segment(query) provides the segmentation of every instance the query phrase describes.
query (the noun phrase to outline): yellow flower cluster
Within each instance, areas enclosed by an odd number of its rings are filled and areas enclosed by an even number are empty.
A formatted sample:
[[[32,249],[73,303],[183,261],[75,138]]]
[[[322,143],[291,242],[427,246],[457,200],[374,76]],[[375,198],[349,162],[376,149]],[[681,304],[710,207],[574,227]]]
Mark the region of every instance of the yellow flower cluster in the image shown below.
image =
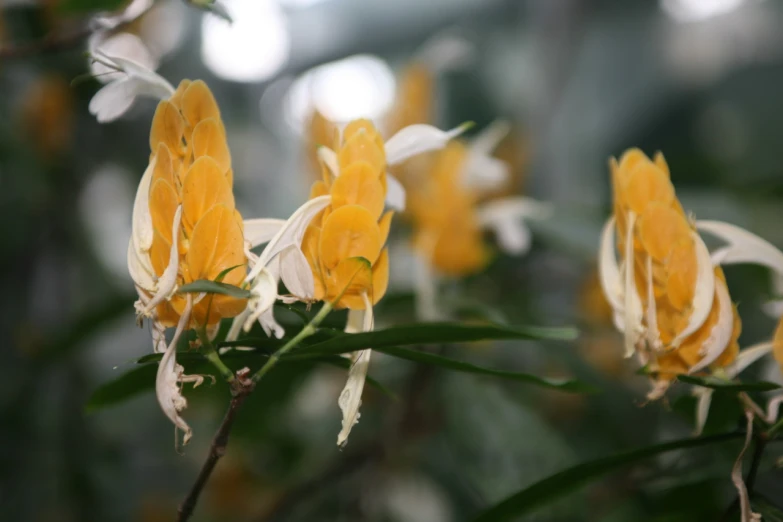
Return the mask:
[[[646,338],[650,369],[656,372],[660,381],[669,381],[677,375],[690,372],[705,357],[705,346],[712,344],[711,350],[721,354],[710,366],[723,368],[733,362],[740,350],[737,341],[741,328],[739,317],[730,299],[721,267],[714,267],[714,284],[706,285],[697,280],[700,270],[699,249],[705,247],[676,197],[668,166],[660,152],[652,161],[638,149],[631,149],[622,156],[619,163],[613,158],[610,162],[614,201],[614,215],[617,231],[617,245],[623,264],[626,281],[633,285],[642,302],[644,312],[641,318]],[[705,288],[714,288],[712,295],[705,296],[712,304],[697,312],[698,293]],[[626,303],[631,304],[632,298],[626,295]],[[625,288],[626,294],[633,292],[633,288]],[[632,328],[632,324],[625,324],[626,329]],[[707,317],[694,317],[698,313]]]
[[[315,283],[315,299],[334,302],[336,308],[365,309],[365,297],[374,304],[382,298],[387,289],[389,273],[389,257],[385,247],[394,211],[383,212],[387,189],[386,178],[386,160],[383,139],[369,120],[356,120],[347,125],[343,131],[342,141],[336,149],[339,172],[333,174],[325,166],[323,179],[314,183],[311,190],[311,198],[330,194],[331,202],[309,225],[302,243],[302,250],[313,272]]]
[[[223,282],[240,286],[246,276],[242,217],[235,207],[230,153],[219,109],[211,92],[204,82],[183,80],[171,98],[160,102],[155,113],[150,133],[152,176],[149,195],[149,207],[154,233],[150,256],[156,276],[161,277],[169,264],[173,240],[177,242],[178,253],[177,284],[182,285],[201,279],[215,280],[221,277]],[[214,325],[223,318],[236,316],[246,307],[246,300],[223,295],[208,295],[194,305],[191,320],[192,326]],[[166,326],[175,326],[186,305],[186,296],[176,294],[157,306],[157,317]],[[182,208],[179,226],[173,229],[178,206]]]

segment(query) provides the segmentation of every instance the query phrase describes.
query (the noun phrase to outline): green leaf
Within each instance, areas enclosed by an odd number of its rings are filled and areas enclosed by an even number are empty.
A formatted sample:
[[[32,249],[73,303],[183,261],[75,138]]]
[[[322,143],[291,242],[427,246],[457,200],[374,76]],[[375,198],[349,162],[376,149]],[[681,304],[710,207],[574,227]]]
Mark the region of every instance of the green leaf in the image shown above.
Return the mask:
[[[778,389],[781,387],[773,382],[762,381],[745,383],[733,382],[715,377],[699,377],[684,375],[679,375],[678,380],[685,383],[723,391],[733,392],[754,391],[768,391]]]
[[[143,364],[123,374],[119,377],[102,385],[95,390],[86,404],[85,409],[87,413],[92,413],[100,409],[117,404],[153,389],[157,371],[157,364]]]
[[[215,282],[222,282],[226,275],[235,269],[246,265],[242,264],[239,264],[231,267],[229,267],[220,272],[216,278],[215,277]]]
[[[511,380],[523,382],[566,392],[583,393],[590,393],[598,391],[587,384],[576,380],[558,379],[548,379],[529,374],[502,370],[497,370],[478,366],[465,362],[422,351],[396,347],[381,347],[374,350],[396,357],[420,363],[438,366],[456,371],[498,377]]]
[[[328,340],[295,349],[287,358],[298,359],[323,355],[337,355],[369,348],[378,349],[396,346],[451,343],[491,340],[514,339],[543,340],[570,340],[576,337],[577,331],[573,328],[515,327],[488,324],[474,325],[447,323],[425,323],[403,326],[396,326],[381,330],[352,334],[340,333]],[[221,346],[256,346],[251,338],[238,341],[221,343]]]
[[[610,456],[583,463],[550,476],[520,491],[481,513],[473,522],[500,522],[513,519],[532,512],[537,508],[551,502],[607,473],[624,467],[641,460],[674,450],[704,446],[744,437],[744,433],[726,433],[707,437],[683,439],[623,452]]]
[[[62,0],[57,7],[60,12],[69,14],[84,13],[95,11],[113,11],[123,7],[127,0]]]
[[[236,286],[214,281],[201,279],[188,284],[184,285],[179,288],[178,293],[198,293],[219,294],[241,299],[250,298],[252,294],[249,290],[242,289]]]

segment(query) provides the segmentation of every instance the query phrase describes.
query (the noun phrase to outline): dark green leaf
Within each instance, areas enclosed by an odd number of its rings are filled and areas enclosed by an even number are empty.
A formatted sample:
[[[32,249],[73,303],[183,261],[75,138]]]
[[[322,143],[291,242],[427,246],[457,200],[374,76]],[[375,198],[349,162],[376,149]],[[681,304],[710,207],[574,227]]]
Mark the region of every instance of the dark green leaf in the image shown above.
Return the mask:
[[[338,334],[329,340],[296,349],[289,357],[298,359],[313,356],[342,354],[369,348],[378,349],[396,346],[466,342],[485,340],[516,339],[561,340],[575,339],[577,332],[572,328],[512,327],[491,324],[471,325],[448,323],[424,323],[404,326],[395,326],[382,330],[353,334]],[[240,341],[220,344],[224,346],[255,346],[252,339],[244,339]]]
[[[144,364],[133,369],[123,374],[117,378],[102,385],[94,391],[85,407],[86,411],[90,413],[106,407],[111,406],[153,389],[157,370],[157,364]]]
[[[126,0],[64,0],[59,3],[57,9],[64,13],[69,13],[73,14],[78,13],[85,13],[95,11],[112,11],[121,8],[126,2]]]
[[[770,382],[764,381],[745,383],[734,382],[728,381],[714,377],[699,377],[684,375],[679,375],[678,380],[685,383],[713,389],[732,392],[753,391],[767,391],[779,389],[779,385]]]
[[[220,272],[216,278],[215,277],[215,282],[222,282],[226,275],[235,269],[244,266],[246,266],[242,264],[238,264],[240,265],[235,265],[231,267],[229,267]]]
[[[529,513],[542,506],[582,486],[607,473],[659,454],[674,450],[709,445],[744,437],[743,433],[728,433],[706,437],[683,439],[623,452],[614,455],[583,463],[555,474],[540,481],[511,496],[483,512],[473,522],[500,522],[513,519]]]
[[[251,292],[233,285],[203,279],[197,280],[192,283],[184,285],[179,288],[178,293],[200,293],[219,294],[241,299],[251,297]]]
[[[518,381],[567,392],[589,393],[597,391],[592,387],[579,381],[563,379],[547,379],[530,374],[485,368],[468,363],[418,350],[396,347],[381,347],[374,350],[396,357],[420,363],[438,366],[456,371],[498,377]]]
[[[762,520],[765,522],[783,522],[783,511],[769,500],[759,495],[754,495],[751,499],[751,503],[754,511],[755,511],[762,515]]]

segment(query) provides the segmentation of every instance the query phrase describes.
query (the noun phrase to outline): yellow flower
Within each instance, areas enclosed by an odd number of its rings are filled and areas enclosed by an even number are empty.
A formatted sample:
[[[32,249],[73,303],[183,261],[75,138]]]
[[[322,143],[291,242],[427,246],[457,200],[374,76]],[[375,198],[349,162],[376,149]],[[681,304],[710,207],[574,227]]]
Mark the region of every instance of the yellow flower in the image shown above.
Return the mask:
[[[737,342],[741,326],[736,310],[731,301],[722,270],[713,266],[707,248],[677,200],[667,164],[660,153],[652,161],[636,148],[625,152],[620,161],[610,160],[614,213],[604,229],[600,259],[602,287],[614,311],[615,323],[625,333],[626,357],[636,353],[656,376],[656,385],[650,397],[660,396],[674,377],[679,374],[696,372],[709,367],[724,367],[733,362],[739,350]],[[614,256],[613,237],[615,228],[617,232],[617,247],[621,260],[619,267]]]
[[[128,267],[139,294],[138,312],[152,319],[153,344],[156,352],[163,352],[156,379],[157,397],[163,411],[184,434],[184,443],[190,439],[192,431],[179,414],[188,404],[180,391],[180,383],[187,382],[201,383],[202,377],[185,375],[183,367],[176,362],[176,344],[181,335],[186,329],[214,327],[221,319],[238,315],[246,308],[246,300],[223,295],[182,295],[175,292],[178,287],[200,279],[216,280],[235,285],[242,284],[247,272],[242,218],[234,205],[231,159],[219,110],[212,94],[204,82],[184,80],[169,99],[159,102],[150,131],[150,162],[141,180],[134,205],[132,234],[128,251]],[[165,327],[176,326],[176,332],[167,347],[165,339]],[[260,235],[258,225],[253,225],[253,234]]]

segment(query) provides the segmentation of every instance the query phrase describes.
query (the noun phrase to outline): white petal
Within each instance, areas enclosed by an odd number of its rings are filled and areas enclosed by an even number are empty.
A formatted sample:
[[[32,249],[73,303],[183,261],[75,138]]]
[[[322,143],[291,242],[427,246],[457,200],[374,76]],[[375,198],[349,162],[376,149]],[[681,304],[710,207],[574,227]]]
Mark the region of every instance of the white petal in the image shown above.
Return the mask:
[[[417,60],[425,64],[425,66],[435,74],[445,71],[463,68],[475,61],[476,57],[476,51],[474,45],[466,39],[458,35],[450,34],[439,34],[424,44],[422,48],[418,53]]]
[[[305,232],[311,220],[331,202],[330,195],[315,197],[299,207],[269,242],[260,256],[258,261],[248,275],[245,281],[250,281],[256,278],[263,268],[282,251],[292,245],[300,246]]]
[[[783,253],[767,241],[737,226],[717,221],[704,221],[696,221],[697,228],[716,236],[727,242],[727,246],[720,249],[721,256],[720,264],[732,264],[751,263],[763,265],[769,268],[779,275],[783,275]]]
[[[245,219],[243,225],[244,237],[246,241],[250,242],[252,248],[268,242],[276,235],[285,223],[286,220],[270,218]]]
[[[628,212],[627,229],[625,241],[624,272],[624,302],[623,306],[624,316],[623,323],[625,327],[624,334],[625,358],[631,357],[634,354],[636,342],[642,329],[642,311],[641,300],[637,292],[634,275],[634,244],[633,229],[636,217],[633,212]]]
[[[94,95],[89,104],[88,109],[90,113],[94,115],[99,123],[107,123],[115,120],[124,114],[131,106],[137,94],[138,82],[128,78],[124,78],[108,84],[103,87]]]
[[[278,339],[281,339],[285,334],[285,330],[276,320],[273,313],[273,309],[269,308],[261,314],[258,320],[267,336],[273,336]]]
[[[128,267],[129,272],[135,284],[142,289],[148,292],[154,292],[156,286],[155,281],[155,275],[153,271],[147,268],[141,258],[146,258],[149,263],[149,255],[145,253],[141,253],[136,250],[132,238],[128,243],[128,251],[127,255]]]
[[[184,432],[183,444],[187,444],[192,435],[192,430],[179,414],[187,405],[187,401],[180,393],[179,382],[183,380],[184,369],[176,363],[176,357],[177,342],[189,321],[190,315],[190,299],[188,305],[180,318],[176,331],[159,364],[156,379],[156,391],[157,399],[164,413],[176,426]]]
[[[452,139],[463,133],[471,125],[465,124],[449,131],[443,131],[433,126],[425,124],[414,124],[402,129],[385,142],[386,161],[388,165],[396,165],[415,155],[429,151],[441,149]]]
[[[327,167],[332,174],[336,177],[339,175],[339,165],[337,156],[336,152],[329,148],[325,146],[320,146],[317,151],[318,157]]]
[[[508,134],[511,128],[510,123],[504,120],[497,120],[488,126],[472,139],[470,143],[471,152],[474,152],[484,156],[490,155],[500,143]]]
[[[766,416],[765,421],[770,424],[772,424],[777,421],[780,405],[783,401],[783,395],[779,395],[770,399],[767,406]]]
[[[546,219],[552,215],[552,208],[549,204],[540,202],[530,198],[522,197],[511,197],[497,200],[482,205],[477,212],[479,224],[484,227],[489,227],[495,232],[500,246],[506,252],[514,254],[522,254],[528,250],[531,242],[530,232],[523,220],[528,219]]]
[[[226,336],[226,341],[235,341],[238,337],[244,323],[251,314],[251,310],[247,308],[240,313],[240,314],[233,318],[232,323],[228,332]]]
[[[696,232],[691,232],[696,251],[697,263],[698,270],[696,279],[694,296],[692,304],[693,308],[687,325],[671,342],[672,347],[677,347],[690,335],[698,330],[705,322],[712,308],[716,286],[716,280],[708,249]]]
[[[694,395],[696,395],[698,399],[696,413],[696,424],[694,434],[694,436],[698,436],[702,434],[703,430],[707,420],[712,397],[712,389],[700,387],[696,387],[694,390]]]
[[[150,186],[152,175],[155,165],[154,158],[149,164],[140,181],[135,198],[132,213],[132,238],[136,251],[147,252],[151,248],[154,233],[153,230],[151,214],[149,208],[149,198]]]
[[[495,121],[471,141],[467,158],[461,176],[462,181],[465,187],[480,190],[492,190],[500,187],[509,178],[509,167],[507,163],[491,156],[494,149],[508,133],[511,127],[506,121]]]
[[[604,226],[601,235],[598,264],[599,274],[599,279],[604,295],[615,313],[615,316],[621,315],[624,309],[623,300],[623,286],[615,252],[615,243],[614,239],[615,223],[615,218],[611,217]]]
[[[464,187],[477,191],[488,191],[499,189],[505,183],[509,176],[509,166],[506,162],[488,155],[481,155],[469,153],[461,173],[461,182]]]
[[[311,301],[314,297],[315,290],[312,270],[305,256],[298,246],[290,246],[280,254],[280,272],[282,281],[290,293],[304,301]]]
[[[155,294],[146,307],[144,313],[147,314],[157,306],[162,301],[169,298],[176,287],[176,283],[179,266],[179,261],[178,240],[182,209],[182,205],[178,205],[172,226],[172,243],[170,251],[170,257],[168,265],[159,279],[157,285],[157,289]]]
[[[780,318],[783,314],[783,300],[774,300],[763,304],[762,308],[765,313],[771,317],[776,318]]]
[[[437,294],[438,276],[433,269],[431,262],[432,252],[435,243],[431,240],[422,239],[421,248],[413,252],[413,270],[415,295],[416,313],[419,319],[425,321],[436,321],[445,319],[445,314],[442,313],[437,304]]]
[[[758,360],[765,355],[771,352],[775,343],[767,342],[765,343],[760,343],[749,348],[744,349],[740,351],[735,360],[726,370],[727,375],[731,378],[734,378],[746,368]]]
[[[365,310],[349,310],[346,325],[344,329],[344,333],[358,333],[363,331],[363,327],[365,314]]]
[[[337,444],[341,445],[345,444],[352,428],[358,421],[360,416],[359,411],[361,403],[361,397],[367,374],[371,355],[371,349],[366,349],[354,354],[354,360],[349,371],[348,379],[344,388],[339,397],[338,403],[343,415],[342,429],[338,435]],[[373,318],[372,305],[366,294],[362,294],[365,304],[364,322],[362,326],[364,331],[372,331]]]
[[[706,367],[717,359],[725,350],[728,346],[733,332],[734,324],[733,308],[727,287],[721,280],[715,280],[715,292],[718,298],[718,306],[719,306],[717,323],[713,327],[708,338],[704,343],[699,352],[704,357],[688,371],[694,373]]]
[[[106,61],[123,70],[122,65],[118,59],[122,58],[133,61],[136,67],[141,67],[147,70],[155,70],[158,64],[147,47],[138,36],[127,32],[120,32],[106,38],[100,36],[90,40],[89,51],[102,60],[90,60],[90,67],[91,73],[99,82],[108,83],[122,78],[124,74],[109,67],[101,62]]]
[[[258,275],[253,281],[253,285],[250,289],[252,296],[248,301],[247,308],[251,310],[251,314],[246,319],[244,325],[244,330],[249,331],[252,327],[253,323],[261,317],[266,312],[271,310],[278,295],[277,291],[279,278],[271,266],[261,270]]]
[[[752,512],[748,492],[743,479],[743,457],[749,446],[752,439],[754,414],[750,411],[746,411],[746,433],[744,445],[733,465],[731,475],[732,481],[738,492],[740,503],[741,522],[761,522],[761,517]]]
[[[387,191],[385,203],[388,208],[402,213],[406,207],[406,192],[404,188],[397,178],[387,172]]]

